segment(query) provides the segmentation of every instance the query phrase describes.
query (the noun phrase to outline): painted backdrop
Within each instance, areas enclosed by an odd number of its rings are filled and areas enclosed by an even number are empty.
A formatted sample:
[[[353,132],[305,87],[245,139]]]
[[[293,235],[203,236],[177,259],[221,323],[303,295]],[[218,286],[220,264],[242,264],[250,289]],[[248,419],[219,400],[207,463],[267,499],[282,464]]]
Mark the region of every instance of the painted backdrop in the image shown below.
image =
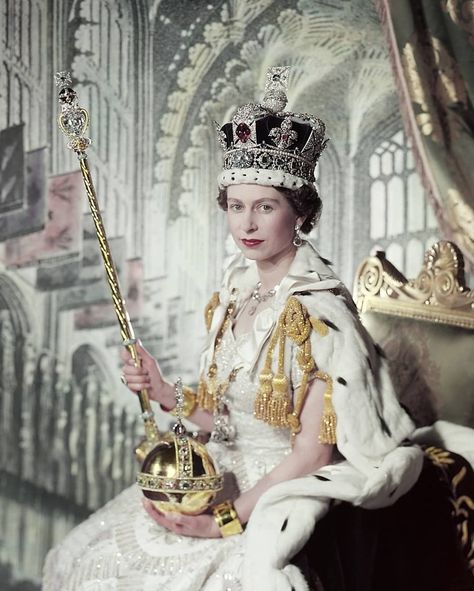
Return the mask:
[[[197,361],[204,334],[202,309],[217,285],[225,260],[233,251],[222,212],[214,205],[220,156],[212,121],[225,122],[237,105],[260,98],[269,65],[291,65],[289,109],[314,113],[326,122],[331,141],[319,164],[318,181],[324,204],[322,222],[311,238],[349,285],[359,261],[373,249],[386,249],[388,258],[409,276],[417,274],[425,248],[438,238],[438,230],[415,171],[412,153],[403,131],[390,66],[376,13],[371,0],[2,0],[0,16],[0,590],[36,589],[46,550],[62,538],[73,525],[133,481],[135,470],[132,449],[141,436],[137,402],[119,382],[119,338],[77,166],[56,126],[57,104],[53,73],[70,69],[81,104],[90,110],[91,163],[108,233],[137,334],[158,358],[167,377],[191,384],[197,379]]]

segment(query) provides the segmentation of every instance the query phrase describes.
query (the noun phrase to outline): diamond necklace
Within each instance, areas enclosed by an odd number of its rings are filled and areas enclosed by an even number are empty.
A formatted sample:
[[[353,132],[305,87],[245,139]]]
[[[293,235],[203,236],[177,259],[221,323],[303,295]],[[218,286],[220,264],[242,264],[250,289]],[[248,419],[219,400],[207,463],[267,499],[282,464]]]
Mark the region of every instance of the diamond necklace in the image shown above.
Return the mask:
[[[259,304],[266,301],[272,297],[276,294],[276,289],[275,287],[269,290],[264,294],[260,294],[261,282],[260,280],[253,290],[250,298],[256,302],[250,306],[248,312],[250,316],[254,315]]]

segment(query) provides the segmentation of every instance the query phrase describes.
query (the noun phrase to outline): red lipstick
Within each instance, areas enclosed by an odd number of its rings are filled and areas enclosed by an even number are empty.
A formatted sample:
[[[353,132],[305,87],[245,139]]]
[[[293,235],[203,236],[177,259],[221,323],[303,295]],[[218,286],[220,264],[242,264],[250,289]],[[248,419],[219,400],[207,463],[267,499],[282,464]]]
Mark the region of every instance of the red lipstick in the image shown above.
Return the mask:
[[[247,247],[251,247],[249,248],[255,247],[259,245],[264,242],[263,240],[251,239],[241,239],[242,243]]]

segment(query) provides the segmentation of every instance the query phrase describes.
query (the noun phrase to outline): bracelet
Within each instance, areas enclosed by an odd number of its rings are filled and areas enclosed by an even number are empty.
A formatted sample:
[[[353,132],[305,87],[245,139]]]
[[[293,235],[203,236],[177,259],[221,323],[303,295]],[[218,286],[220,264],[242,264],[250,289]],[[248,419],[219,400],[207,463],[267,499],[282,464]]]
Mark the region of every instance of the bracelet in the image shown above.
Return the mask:
[[[226,501],[212,508],[215,520],[223,537],[239,534],[243,532],[242,526],[235,509],[233,503],[229,501]]]
[[[182,386],[182,391],[184,399],[182,406],[182,411],[179,413],[182,418],[186,418],[190,416],[194,411],[197,405],[197,397],[195,392],[190,388],[186,386]],[[173,416],[178,416],[177,407],[176,405],[174,408],[167,411]]]

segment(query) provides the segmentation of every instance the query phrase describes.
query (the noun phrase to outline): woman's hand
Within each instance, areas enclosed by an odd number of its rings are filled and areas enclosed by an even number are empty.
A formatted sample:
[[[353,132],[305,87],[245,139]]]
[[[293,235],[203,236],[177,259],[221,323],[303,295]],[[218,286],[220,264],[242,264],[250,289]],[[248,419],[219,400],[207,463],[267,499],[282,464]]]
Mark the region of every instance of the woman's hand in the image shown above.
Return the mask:
[[[122,370],[123,375],[122,380],[131,391],[137,393],[143,389],[147,389],[151,399],[157,402],[167,409],[175,408],[175,396],[174,387],[163,379],[158,363],[152,355],[138,341],[136,347],[139,359],[141,363],[141,367],[135,367],[135,364],[128,350],[124,348],[121,354],[121,358],[124,363]]]
[[[208,514],[202,514],[193,516],[178,514],[173,514],[165,515],[157,510],[150,500],[143,498],[143,506],[152,519],[165,528],[177,534],[185,536],[205,538],[217,538],[221,537],[220,531],[213,516]]]

